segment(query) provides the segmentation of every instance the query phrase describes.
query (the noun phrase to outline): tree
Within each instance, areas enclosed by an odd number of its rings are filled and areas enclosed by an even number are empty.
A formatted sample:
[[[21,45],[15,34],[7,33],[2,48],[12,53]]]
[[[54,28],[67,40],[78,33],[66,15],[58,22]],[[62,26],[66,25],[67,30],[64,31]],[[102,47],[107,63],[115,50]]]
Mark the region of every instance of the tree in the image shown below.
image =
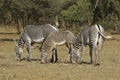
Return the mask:
[[[119,25],[119,23],[118,23],[120,20],[120,1],[118,0],[99,0],[97,8],[95,10],[94,17],[94,21],[102,24],[106,26],[106,30],[108,28],[113,28],[117,25]]]
[[[66,26],[69,28],[77,28],[82,25],[84,24],[88,24],[89,25],[95,23],[102,24],[100,25],[107,26],[104,28],[113,28],[116,26],[120,25],[119,20],[120,22],[120,0],[58,0],[60,1],[56,0],[0,0],[0,23],[3,24],[7,25],[8,24],[12,24],[17,25],[18,32],[20,32],[19,28],[20,26],[24,26],[28,24],[40,24],[51,23],[55,23],[55,21],[58,21],[60,23],[60,27],[61,26],[65,27]],[[61,24],[63,24],[65,25],[61,25]],[[58,26],[57,22],[56,23]]]
[[[89,0],[76,0],[76,2],[66,10],[63,10],[62,13],[62,17],[63,17],[65,21],[70,21],[70,23],[73,22],[79,22],[81,24],[89,24],[89,20],[90,22],[92,18],[92,15],[91,4]]]

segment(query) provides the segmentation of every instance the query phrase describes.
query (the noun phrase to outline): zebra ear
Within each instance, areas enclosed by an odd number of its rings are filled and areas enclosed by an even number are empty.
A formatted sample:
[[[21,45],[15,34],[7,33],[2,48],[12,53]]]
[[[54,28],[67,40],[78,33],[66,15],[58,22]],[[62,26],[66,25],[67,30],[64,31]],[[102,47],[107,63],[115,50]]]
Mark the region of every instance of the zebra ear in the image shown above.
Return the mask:
[[[15,44],[15,46],[17,46],[17,42],[15,38],[13,40]]]

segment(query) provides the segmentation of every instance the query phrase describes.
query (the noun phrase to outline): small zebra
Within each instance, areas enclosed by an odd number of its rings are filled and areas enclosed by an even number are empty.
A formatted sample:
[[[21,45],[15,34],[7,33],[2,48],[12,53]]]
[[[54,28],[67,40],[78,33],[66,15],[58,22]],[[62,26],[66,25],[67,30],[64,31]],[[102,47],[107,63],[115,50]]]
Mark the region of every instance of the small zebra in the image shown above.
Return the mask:
[[[90,63],[93,63],[92,56],[92,52],[94,49],[95,57],[95,63],[93,64],[98,65],[99,65],[100,61],[100,52],[101,52],[104,40],[105,39],[110,39],[113,37],[109,36],[105,36],[105,32],[103,27],[97,24],[94,24],[96,25],[92,25],[91,27],[86,27],[79,33],[78,34],[76,37],[76,40],[74,42],[73,49],[72,47],[70,54],[71,52],[71,62],[73,63],[77,62],[82,63],[82,57],[86,46],[88,45],[90,50],[89,51],[90,59]],[[79,55],[79,49],[81,53]]]
[[[21,34],[20,38],[19,38],[17,43],[16,44],[15,50],[16,52],[17,60],[21,61],[21,53],[23,53],[22,47],[23,49],[24,45],[24,43],[27,47],[28,57],[27,57],[30,62],[32,57],[31,52],[31,46],[35,43],[43,43],[46,38],[47,38],[50,33],[58,31],[59,30],[55,27],[49,24],[44,24],[46,25],[28,25],[26,26]]]
[[[50,34],[44,42],[41,50],[42,54],[41,52],[41,63],[43,63],[47,62],[48,53],[49,54],[53,53],[52,54],[52,59],[55,53],[55,60],[51,61],[53,62],[57,62],[58,58],[57,57],[57,52],[56,48],[57,50],[56,46],[60,46],[61,45],[66,44],[66,46],[68,49],[70,53],[70,50],[73,44],[73,42],[75,38],[74,34],[70,31],[68,30],[61,32],[54,32]]]

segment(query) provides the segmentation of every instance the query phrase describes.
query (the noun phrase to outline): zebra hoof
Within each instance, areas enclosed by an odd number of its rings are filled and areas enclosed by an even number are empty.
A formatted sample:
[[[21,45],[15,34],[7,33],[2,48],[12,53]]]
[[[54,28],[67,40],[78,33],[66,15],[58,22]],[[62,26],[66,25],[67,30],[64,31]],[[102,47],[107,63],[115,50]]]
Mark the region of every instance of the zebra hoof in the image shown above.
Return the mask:
[[[31,58],[27,57],[26,60],[29,62],[31,62]]]
[[[27,59],[28,62],[31,62],[31,59]]]
[[[57,63],[58,59],[54,60],[52,59],[51,58],[50,63]]]
[[[76,61],[72,60],[71,62],[72,64],[76,64]]]
[[[41,60],[41,64],[44,64],[46,62],[42,61]]]
[[[31,60],[29,59],[26,61],[31,62]]]
[[[58,59],[56,59],[55,62],[56,64],[58,61]]]
[[[19,59],[16,59],[16,61],[21,62],[23,60]]]
[[[83,64],[83,62],[81,61],[79,62],[77,63],[79,64]]]
[[[41,60],[41,64],[44,64],[46,62],[43,60]]]
[[[26,60],[26,58],[24,56],[22,60]]]
[[[93,61],[92,61],[90,62],[89,63],[89,64],[93,64]]]
[[[54,62],[53,57],[50,61],[50,63],[54,63],[55,61]]]
[[[100,66],[100,64],[98,63],[96,64],[93,65],[95,66]]]

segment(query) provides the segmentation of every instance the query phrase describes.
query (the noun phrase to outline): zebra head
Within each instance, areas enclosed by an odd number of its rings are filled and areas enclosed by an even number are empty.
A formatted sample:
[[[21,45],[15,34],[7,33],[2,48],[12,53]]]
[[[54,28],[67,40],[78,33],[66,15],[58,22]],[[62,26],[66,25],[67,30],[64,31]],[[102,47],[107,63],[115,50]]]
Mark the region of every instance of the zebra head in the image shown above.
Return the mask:
[[[79,55],[79,51],[74,48],[73,47],[70,51],[70,59],[71,63],[76,63],[78,61]]]
[[[20,61],[21,59],[21,55],[23,52],[22,48],[18,46],[16,46],[16,52],[17,60]]]
[[[15,45],[15,51],[17,58],[18,61],[21,61],[21,55],[23,52],[23,48],[22,50],[23,45],[20,46],[19,44],[19,40],[18,42],[15,40],[14,39]]]

